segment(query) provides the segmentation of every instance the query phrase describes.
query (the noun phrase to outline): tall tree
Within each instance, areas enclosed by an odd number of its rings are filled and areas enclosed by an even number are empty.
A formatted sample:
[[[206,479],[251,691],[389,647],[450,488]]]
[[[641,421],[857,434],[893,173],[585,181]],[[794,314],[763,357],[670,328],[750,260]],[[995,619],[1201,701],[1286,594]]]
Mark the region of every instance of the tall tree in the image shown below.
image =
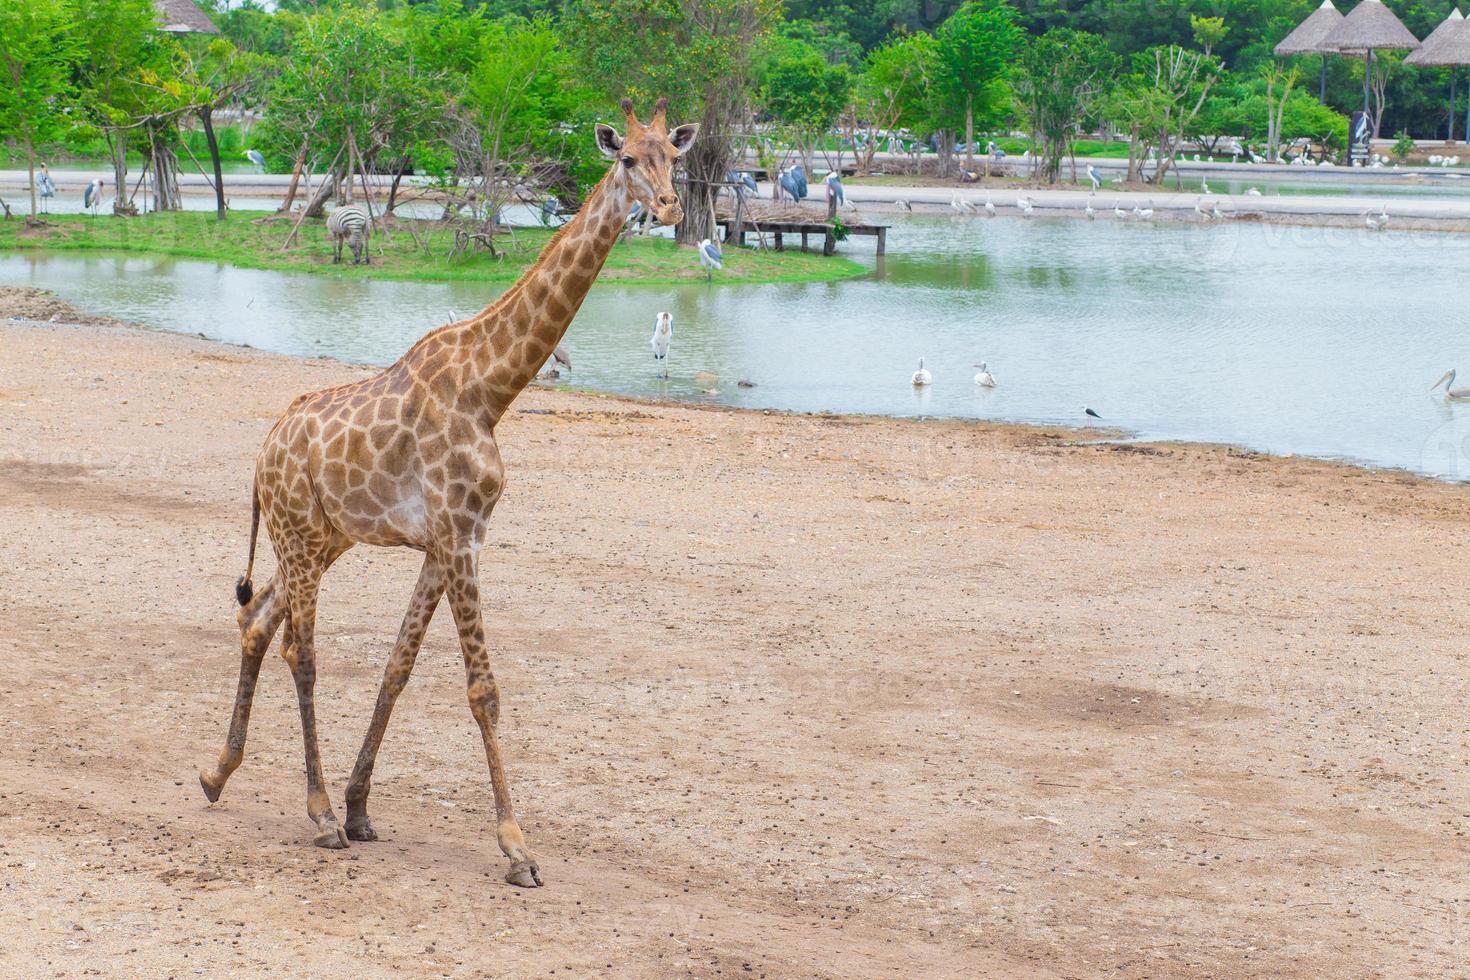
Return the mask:
[[[916,33],[893,40],[871,51],[857,80],[853,97],[846,112],[844,129],[857,148],[856,169],[861,176],[869,172],[881,138],[902,127],[922,128],[926,121],[924,114],[935,63],[935,42],[930,34]]]
[[[964,124],[967,169],[972,166],[976,117],[988,118],[1004,101],[1005,81],[1010,71],[1010,64],[1022,38],[1015,9],[1005,0],[969,0],[941,25],[934,35],[938,43],[936,81],[939,90]]]
[[[1118,58],[1107,48],[1101,36],[1060,28],[1055,28],[1028,43],[1020,58],[1014,84],[1018,102],[1023,110],[1038,148],[1038,168],[1049,183],[1057,180],[1063,154],[1067,152],[1083,120],[1094,111],[1110,89]]]
[[[68,0],[0,0],[0,69],[4,69],[0,83],[0,132],[18,134],[27,160],[30,195],[30,221],[35,222],[38,210],[35,182],[36,144],[59,137],[71,124],[67,112],[73,92],[70,81],[78,51],[73,35],[68,32],[74,13]]]
[[[830,132],[844,108],[848,107],[852,84],[851,74],[845,65],[830,65],[817,53],[809,52],[779,59],[766,68],[760,94],[762,105],[771,116],[787,128],[801,154],[804,166],[810,171],[815,150],[825,135]]]
[[[75,4],[72,32],[82,46],[77,76],[81,92],[79,100],[88,121],[102,129],[110,150],[116,196],[113,213],[132,213],[124,192],[128,179],[128,138],[134,131],[126,126],[143,108],[135,84],[144,66],[155,66],[167,56],[161,49],[168,40],[158,36],[159,21],[152,0],[100,0]]]
[[[580,51],[583,70],[610,98],[629,96],[645,108],[661,95],[670,98],[669,122],[700,122],[699,138],[682,159],[688,177],[681,190],[685,216],[678,230],[678,240],[691,244],[715,235],[713,220],[716,191],[733,164],[736,140],[749,117],[753,91],[752,54],[780,17],[780,0],[578,0],[564,26]]]

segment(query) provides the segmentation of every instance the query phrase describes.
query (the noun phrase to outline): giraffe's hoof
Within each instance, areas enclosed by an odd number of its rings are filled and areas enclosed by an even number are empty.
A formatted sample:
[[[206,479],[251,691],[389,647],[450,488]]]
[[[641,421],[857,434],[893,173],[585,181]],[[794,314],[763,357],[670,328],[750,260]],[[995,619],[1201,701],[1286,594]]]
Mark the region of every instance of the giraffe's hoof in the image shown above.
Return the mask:
[[[347,834],[334,820],[324,821],[321,831],[315,837],[313,842],[316,846],[329,849],[346,849],[349,845]]]
[[[509,883],[522,887],[539,887],[543,885],[538,864],[533,860],[521,860],[513,864],[505,879]]]
[[[202,788],[209,802],[217,802],[223,789],[223,785],[213,785],[209,774],[202,770],[199,773],[199,780]]]
[[[348,819],[346,830],[347,837],[353,841],[366,842],[377,841],[378,837],[369,820],[364,816],[361,820]]]

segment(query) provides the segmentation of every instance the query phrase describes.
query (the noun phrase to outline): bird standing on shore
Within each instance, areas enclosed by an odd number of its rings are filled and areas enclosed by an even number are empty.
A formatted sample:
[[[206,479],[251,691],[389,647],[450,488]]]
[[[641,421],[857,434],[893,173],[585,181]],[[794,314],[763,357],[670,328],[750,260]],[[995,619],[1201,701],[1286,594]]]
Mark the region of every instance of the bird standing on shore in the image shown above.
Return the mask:
[[[1454,382],[1456,378],[1456,371],[1452,368],[1431,387],[1431,393],[1442,385],[1445,389],[1445,397],[1454,400],[1470,400],[1470,387],[1454,387]]]
[[[1030,217],[1033,212],[1034,206],[1028,197],[1022,195],[1017,198],[1016,204],[1023,216]]]
[[[1088,177],[1092,184],[1093,191],[1095,192],[1101,187],[1101,179],[1099,174],[1094,165],[1088,164],[1086,171]]]
[[[926,386],[932,383],[932,373],[924,367],[924,359],[920,357],[918,369],[912,374],[912,384],[915,386]]]
[[[243,154],[249,161],[257,167],[259,173],[264,173],[266,168],[266,163],[265,159],[261,153],[254,149],[248,149]]]
[[[1126,219],[1126,212],[1121,207],[1121,201],[1116,199],[1113,211],[1116,219]]]
[[[90,209],[95,218],[105,182],[102,178],[98,178],[88,183],[84,191],[84,207]]]
[[[1151,203],[1151,198],[1146,203],[1150,203],[1150,207],[1145,208],[1135,205],[1133,212],[1135,216],[1140,219],[1147,219],[1152,217],[1154,212]]]
[[[955,212],[965,214],[974,213],[975,209],[973,204],[959,195],[958,192],[952,192],[950,206]]]
[[[668,379],[667,359],[671,344],[673,332],[673,320],[670,313],[664,311],[657,314],[651,344],[654,358],[661,370],[661,377]]]
[[[988,217],[994,217],[996,213],[996,208],[990,197],[990,193],[987,189],[986,194],[986,199],[984,204],[984,208]]]
[[[1101,420],[1102,417],[1094,410],[1092,408],[1084,406],[1083,410],[1085,415],[1092,418]]]
[[[978,373],[974,376],[974,383],[979,386],[992,388],[997,386],[997,381],[993,374],[987,370],[987,366],[985,362],[981,362],[973,366],[979,369]]]
[[[698,249],[700,266],[704,268],[707,274],[707,281],[712,280],[713,271],[722,270],[722,254],[719,244],[706,237],[700,242]]]
[[[894,203],[903,210],[908,213],[912,213],[912,206],[910,202],[905,199],[897,199]]]
[[[1092,195],[1090,194],[1085,204],[1084,213],[1088,220],[1095,220],[1096,214],[1092,201]]]
[[[36,189],[41,201],[41,207],[42,213],[49,213],[49,200],[56,195],[56,186],[49,172],[48,164],[42,163],[36,179]]]

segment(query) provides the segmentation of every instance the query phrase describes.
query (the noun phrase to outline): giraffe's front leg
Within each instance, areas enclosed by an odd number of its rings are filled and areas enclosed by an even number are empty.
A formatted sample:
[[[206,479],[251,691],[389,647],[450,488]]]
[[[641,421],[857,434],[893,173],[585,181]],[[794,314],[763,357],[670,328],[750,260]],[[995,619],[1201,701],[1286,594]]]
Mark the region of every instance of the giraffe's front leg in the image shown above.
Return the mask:
[[[516,820],[496,734],[499,718],[499,690],[492,672],[482,624],[477,571],[477,550],[467,546],[450,559],[447,592],[459,635],[466,668],[469,704],[481,732],[489,767],[497,814],[497,837],[500,848],[512,862],[506,877],[507,882],[524,887],[535,887],[543,884],[538,865]]]

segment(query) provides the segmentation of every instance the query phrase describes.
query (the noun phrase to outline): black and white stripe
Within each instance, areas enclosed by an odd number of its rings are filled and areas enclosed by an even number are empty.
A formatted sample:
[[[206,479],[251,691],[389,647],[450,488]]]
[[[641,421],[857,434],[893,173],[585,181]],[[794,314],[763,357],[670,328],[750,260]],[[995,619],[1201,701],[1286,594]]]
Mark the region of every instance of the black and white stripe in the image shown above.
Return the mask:
[[[328,218],[327,227],[333,243],[334,263],[341,263],[343,242],[347,243],[353,255],[353,264],[368,263],[366,248],[370,225],[369,218],[365,210],[357,205],[347,205],[334,211]]]

